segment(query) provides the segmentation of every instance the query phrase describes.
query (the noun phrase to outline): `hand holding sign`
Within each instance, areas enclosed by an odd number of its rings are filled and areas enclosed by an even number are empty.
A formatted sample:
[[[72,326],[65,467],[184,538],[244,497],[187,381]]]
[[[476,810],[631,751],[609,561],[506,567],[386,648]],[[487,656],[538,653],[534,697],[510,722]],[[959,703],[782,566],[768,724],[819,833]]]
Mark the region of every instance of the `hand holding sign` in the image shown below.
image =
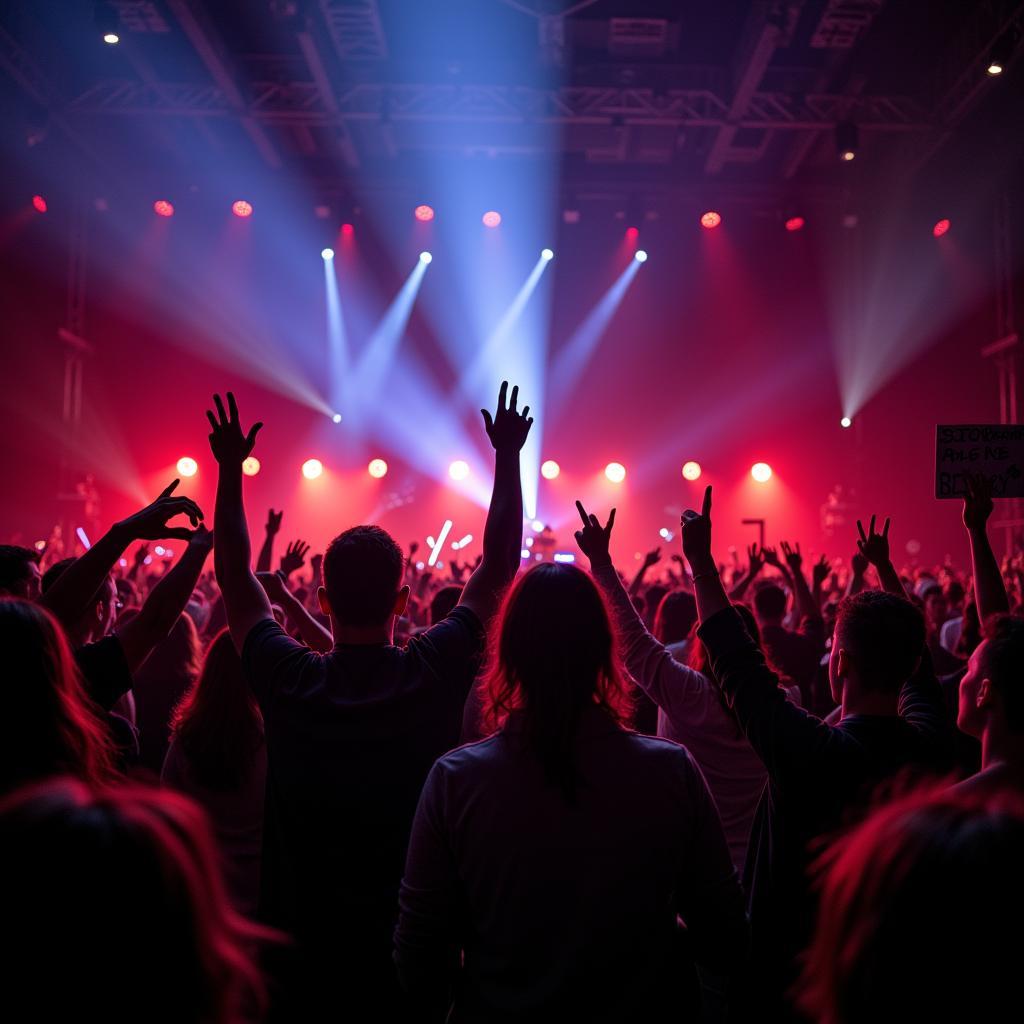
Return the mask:
[[[992,484],[987,478],[979,474],[971,474],[966,477],[966,493],[964,497],[963,521],[968,530],[974,532],[985,532],[987,522],[993,511]]]

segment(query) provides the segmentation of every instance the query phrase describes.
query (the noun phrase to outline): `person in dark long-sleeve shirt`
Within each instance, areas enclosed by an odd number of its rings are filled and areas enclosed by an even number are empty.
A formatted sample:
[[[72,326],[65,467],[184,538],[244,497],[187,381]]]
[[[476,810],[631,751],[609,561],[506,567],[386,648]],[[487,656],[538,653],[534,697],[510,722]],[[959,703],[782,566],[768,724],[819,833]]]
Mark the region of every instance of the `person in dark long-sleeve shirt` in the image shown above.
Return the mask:
[[[794,977],[794,962],[810,935],[815,905],[808,871],[824,840],[866,810],[877,785],[907,769],[940,771],[947,762],[950,730],[941,692],[927,658],[922,662],[924,623],[919,611],[900,594],[867,591],[845,600],[837,618],[829,668],[830,685],[843,713],[837,726],[830,726],[786,700],[773,673],[725,595],[710,550],[710,487],[702,514],[684,513],[684,550],[693,570],[701,625],[698,632],[709,653],[714,675],[741,728],[767,768],[769,780],[755,819],[745,871],[753,938],[751,1001],[760,1014],[783,1020],[791,1015],[786,993]]]

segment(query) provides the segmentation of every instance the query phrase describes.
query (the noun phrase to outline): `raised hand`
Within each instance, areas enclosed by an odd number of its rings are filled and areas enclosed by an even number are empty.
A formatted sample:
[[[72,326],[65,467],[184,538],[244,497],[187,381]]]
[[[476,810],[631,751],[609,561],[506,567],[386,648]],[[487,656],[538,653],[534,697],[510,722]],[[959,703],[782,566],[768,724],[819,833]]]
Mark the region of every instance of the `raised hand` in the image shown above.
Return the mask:
[[[681,520],[682,545],[684,554],[689,563],[694,576],[704,572],[717,571],[711,552],[711,522],[712,488],[709,484],[705,490],[701,513],[688,509],[683,512]]]
[[[262,422],[255,423],[247,434],[243,433],[240,423],[237,406],[233,393],[227,392],[228,412],[226,413],[220,395],[213,396],[217,411],[217,415],[210,411],[206,413],[212,429],[209,439],[211,449],[218,463],[240,465],[248,457],[254,446],[257,434],[263,426]]]
[[[268,510],[268,517],[265,529],[266,534],[271,535],[276,535],[280,530],[283,514],[283,510],[275,512],[272,508]]]
[[[150,553],[150,548],[148,544],[144,543],[138,546],[134,555],[134,563],[138,568],[145,564],[146,559]]]
[[[118,523],[116,528],[123,534],[134,540],[157,540],[170,538],[188,540],[192,537],[192,531],[185,527],[170,527],[166,525],[169,520],[180,514],[186,515],[194,527],[198,527],[204,516],[199,506],[192,500],[182,496],[171,497],[180,481],[176,478],[159,496],[153,503]]]
[[[782,541],[780,545],[784,557],[791,570],[795,573],[799,571],[802,565],[802,554],[798,541],[795,546],[791,546],[788,542]]]
[[[644,557],[643,564],[644,568],[647,569],[652,567],[656,564],[661,561],[661,550],[660,546],[646,553]]]
[[[862,577],[866,572],[870,564],[867,558],[859,551],[851,557],[851,569],[853,574],[858,577]]]
[[[506,404],[508,382],[503,380],[499,392],[497,408],[493,418],[487,409],[481,409],[487,434],[496,451],[512,451],[517,452],[522,449],[533,421],[529,416],[529,406],[524,407],[521,413],[517,411],[518,393],[518,385],[512,388],[510,401]]]
[[[300,540],[296,540],[290,543],[280,561],[280,571],[287,577],[300,568],[305,564],[305,557],[309,550],[310,545]]]
[[[783,568],[782,562],[775,547],[771,546],[764,546],[762,549],[763,559],[766,564],[780,570]]]
[[[200,524],[196,530],[191,533],[188,542],[189,549],[207,553],[213,549],[214,543],[214,534],[204,524]]]
[[[818,561],[812,567],[812,581],[815,586],[820,587],[828,577],[831,570],[829,562],[825,555],[821,555]]]
[[[762,569],[765,562],[763,549],[759,549],[757,542],[747,546],[749,566],[747,573],[751,579],[757,576]]]
[[[280,604],[288,592],[283,579],[279,573],[273,572],[257,572],[256,577],[266,593],[268,597],[273,603]]]
[[[969,474],[966,479],[966,490],[963,509],[963,521],[968,530],[975,531],[984,531],[994,508],[991,481],[983,475],[977,474]]]
[[[882,534],[876,533],[876,515],[871,515],[869,530],[867,534],[860,520],[856,520],[860,538],[857,543],[860,552],[867,561],[876,567],[887,565],[890,560],[888,535],[890,526],[890,517],[885,518]]]
[[[577,544],[590,561],[592,567],[611,564],[609,549],[610,536],[614,525],[616,511],[614,507],[610,512],[606,525],[602,527],[596,515],[588,514],[578,499],[576,505],[584,527],[574,533]]]

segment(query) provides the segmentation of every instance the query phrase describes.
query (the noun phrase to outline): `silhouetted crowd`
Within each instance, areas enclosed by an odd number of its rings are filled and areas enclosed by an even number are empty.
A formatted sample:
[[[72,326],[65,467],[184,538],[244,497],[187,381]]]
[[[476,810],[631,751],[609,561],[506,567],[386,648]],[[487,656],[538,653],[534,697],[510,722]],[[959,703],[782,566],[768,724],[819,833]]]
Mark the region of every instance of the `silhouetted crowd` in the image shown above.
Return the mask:
[[[714,557],[712,491],[681,519],[682,554],[649,553],[628,578],[609,556],[615,509],[603,521],[578,503],[577,543],[590,568],[524,558],[520,454],[533,420],[503,383],[494,413],[482,413],[496,468],[479,560],[431,571],[377,526],[352,526],[314,556],[302,540],[289,544],[273,569],[282,513],[271,509],[255,563],[243,503],[243,467],[263,424],[244,429],[232,394],[207,413],[219,477],[213,521],[172,483],[152,504],[119,522],[76,558],[57,549],[0,545],[0,626],[5,706],[0,719],[0,912],[8,939],[3,986],[10,1019],[222,1023],[255,1022],[813,1021],[827,1023],[1018,1020],[1019,929],[1024,907],[1024,555],[997,560],[986,532],[994,501],[984,478],[968,476],[962,516],[971,543],[970,569],[894,566],[887,520],[859,522],[853,559],[805,563],[799,544],[748,548],[744,565]],[[159,555],[169,540],[182,552],[176,560]]]

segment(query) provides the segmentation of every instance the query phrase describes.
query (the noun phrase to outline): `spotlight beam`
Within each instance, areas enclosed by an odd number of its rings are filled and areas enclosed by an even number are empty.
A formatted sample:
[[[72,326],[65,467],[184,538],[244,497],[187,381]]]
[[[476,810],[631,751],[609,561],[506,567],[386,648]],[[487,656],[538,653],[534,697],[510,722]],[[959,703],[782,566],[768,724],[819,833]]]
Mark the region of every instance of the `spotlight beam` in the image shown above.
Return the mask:
[[[341,301],[334,259],[330,258],[323,261],[325,287],[327,322],[328,362],[328,398],[331,409],[347,409],[349,405],[348,401],[347,386],[349,366],[349,353],[341,306]]]

